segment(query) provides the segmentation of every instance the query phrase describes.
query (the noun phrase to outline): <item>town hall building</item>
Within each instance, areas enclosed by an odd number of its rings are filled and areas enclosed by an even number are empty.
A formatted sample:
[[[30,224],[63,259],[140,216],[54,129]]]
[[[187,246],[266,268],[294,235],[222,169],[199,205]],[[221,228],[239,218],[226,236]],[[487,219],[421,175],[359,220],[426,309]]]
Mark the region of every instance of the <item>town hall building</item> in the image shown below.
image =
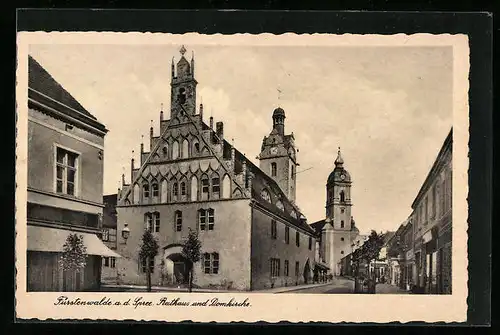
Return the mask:
[[[272,131],[263,139],[258,167],[224,138],[224,122],[215,122],[211,116],[208,124],[204,121],[202,104],[196,104],[195,56],[189,62],[185,57],[186,49],[182,46],[180,61],[171,64],[171,103],[168,117],[161,109],[158,133],[151,126],[149,148],[145,149],[141,142],[139,163],[131,159],[131,172],[129,184],[122,175],[122,186],[118,193],[117,212],[117,251],[122,257],[117,260],[118,283],[144,285],[147,266],[151,269],[153,285],[183,285],[186,281],[189,261],[182,256],[182,245],[191,229],[197,232],[202,245],[201,261],[194,265],[194,285],[200,287],[212,287],[242,290],[254,290],[272,287],[298,285],[311,281],[315,264],[316,233],[295,203],[297,158],[294,135],[285,133],[285,110],[277,107],[272,114]],[[160,248],[158,255],[148,264],[138,256],[144,229],[150,230],[158,241]],[[127,230],[127,238],[120,233]]]

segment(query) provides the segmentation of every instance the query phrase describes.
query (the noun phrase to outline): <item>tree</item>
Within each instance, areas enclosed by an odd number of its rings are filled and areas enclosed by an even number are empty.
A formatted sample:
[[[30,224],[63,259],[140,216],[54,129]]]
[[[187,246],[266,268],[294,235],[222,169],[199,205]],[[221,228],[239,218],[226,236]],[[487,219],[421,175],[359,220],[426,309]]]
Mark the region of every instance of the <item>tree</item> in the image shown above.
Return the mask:
[[[62,257],[60,261],[60,265],[64,271],[68,271],[78,273],[86,267],[87,250],[84,244],[82,235],[73,234],[69,234],[63,246],[63,252]]]
[[[373,261],[377,260],[379,257],[380,251],[384,244],[384,234],[380,233],[379,235],[376,231],[372,230],[367,240],[365,241],[360,250],[360,258],[365,261],[369,265]],[[372,294],[375,290],[375,281],[372,274],[370,272],[368,273],[369,279],[369,289]]]
[[[142,242],[139,254],[141,261],[146,263],[146,267],[147,291],[151,293],[151,269],[150,265],[151,259],[153,259],[158,253],[159,246],[157,241],[152,234],[150,230],[146,229],[142,237]]]
[[[188,261],[188,271],[189,277],[188,282],[189,292],[192,292],[193,279],[194,275],[194,264],[200,260],[201,252],[201,243],[196,232],[189,228],[189,234],[182,247],[182,254]]]

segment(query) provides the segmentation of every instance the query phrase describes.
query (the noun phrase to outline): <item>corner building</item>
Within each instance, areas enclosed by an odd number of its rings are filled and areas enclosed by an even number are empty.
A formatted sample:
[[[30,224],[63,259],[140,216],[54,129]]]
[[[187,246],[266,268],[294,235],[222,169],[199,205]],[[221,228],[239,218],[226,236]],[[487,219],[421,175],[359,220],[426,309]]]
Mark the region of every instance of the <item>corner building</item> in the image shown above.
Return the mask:
[[[213,122],[213,117],[207,125],[203,119],[203,105],[196,106],[196,87],[194,55],[190,62],[184,56],[186,49],[182,46],[180,61],[171,64],[171,102],[169,119],[164,119],[164,112],[160,110],[160,127],[158,136],[150,127],[150,146],[148,151],[141,143],[139,167],[131,160],[131,183],[122,182],[117,208],[118,252],[123,256],[118,261],[118,282],[125,284],[145,284],[146,265],[151,267],[153,285],[180,285],[186,283],[188,262],[181,254],[182,245],[190,229],[197,231],[202,245],[202,259],[194,268],[194,282],[195,286],[245,290],[253,290],[308,282],[312,276],[315,248],[314,232],[308,225],[304,216],[295,204],[295,174],[296,158],[292,135],[284,135],[285,112],[279,107],[273,114],[273,129],[268,137],[264,138],[260,156],[260,168],[256,166],[224,138],[224,122]],[[156,237],[160,246],[159,254],[148,265],[138,257],[144,229],[149,229]],[[124,240],[120,233],[126,226],[130,231],[129,239]]]

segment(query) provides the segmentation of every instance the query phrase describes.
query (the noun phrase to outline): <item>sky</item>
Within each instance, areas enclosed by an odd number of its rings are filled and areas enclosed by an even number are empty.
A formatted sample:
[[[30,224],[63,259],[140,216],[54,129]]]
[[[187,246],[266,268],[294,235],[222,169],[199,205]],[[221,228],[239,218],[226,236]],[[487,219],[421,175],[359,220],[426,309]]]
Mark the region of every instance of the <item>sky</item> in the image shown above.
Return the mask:
[[[197,103],[203,102],[205,123],[213,115],[214,122],[223,121],[225,139],[234,139],[234,145],[256,164],[262,140],[272,129],[272,111],[279,106],[286,110],[285,133],[294,133],[298,149],[297,204],[311,223],[325,218],[326,181],[340,147],[346,168],[352,176],[352,213],[360,232],[396,230],[411,212],[411,205],[427,175],[453,123],[452,108],[453,56],[451,47],[379,46],[222,46],[186,44],[188,60],[195,54],[195,76],[198,82]],[[110,131],[105,137],[104,194],[116,193],[123,173],[129,183],[132,149],[137,163],[142,134],[146,149],[149,145],[149,128],[153,119],[154,135],[158,135],[160,105],[164,104],[165,118],[169,118],[170,90],[170,68],[172,57],[178,62],[180,45],[95,45],[46,44],[30,46],[30,54],[68,91]]]

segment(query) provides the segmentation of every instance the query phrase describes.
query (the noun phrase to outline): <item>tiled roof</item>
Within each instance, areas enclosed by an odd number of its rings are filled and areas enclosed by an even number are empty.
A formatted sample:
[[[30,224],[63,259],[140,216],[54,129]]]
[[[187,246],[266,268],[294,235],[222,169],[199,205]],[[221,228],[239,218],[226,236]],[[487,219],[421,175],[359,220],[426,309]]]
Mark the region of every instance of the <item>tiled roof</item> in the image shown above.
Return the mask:
[[[33,57],[29,56],[29,87],[57,101],[82,113],[95,120],[97,119],[91,114],[68,92],[36,61]]]
[[[242,162],[246,160],[247,172],[247,178],[249,173],[253,173],[254,177],[252,180],[252,198],[265,208],[277,215],[282,217],[295,226],[304,230],[310,233],[314,233],[313,229],[306,223],[304,215],[300,212],[299,208],[290,201],[275,181],[258,167],[255,165],[240,152],[235,149],[235,173],[238,173],[242,171]],[[271,203],[261,198],[261,192],[264,188],[268,189],[272,199]],[[278,199],[284,204],[284,211],[281,211],[275,204]],[[225,147],[230,149],[230,145],[225,140]],[[297,218],[292,217],[291,212],[295,211]]]
[[[96,118],[89,112],[67,91],[32,57],[28,55],[28,97],[64,114],[87,124],[103,132],[107,132],[104,125],[98,122]]]

